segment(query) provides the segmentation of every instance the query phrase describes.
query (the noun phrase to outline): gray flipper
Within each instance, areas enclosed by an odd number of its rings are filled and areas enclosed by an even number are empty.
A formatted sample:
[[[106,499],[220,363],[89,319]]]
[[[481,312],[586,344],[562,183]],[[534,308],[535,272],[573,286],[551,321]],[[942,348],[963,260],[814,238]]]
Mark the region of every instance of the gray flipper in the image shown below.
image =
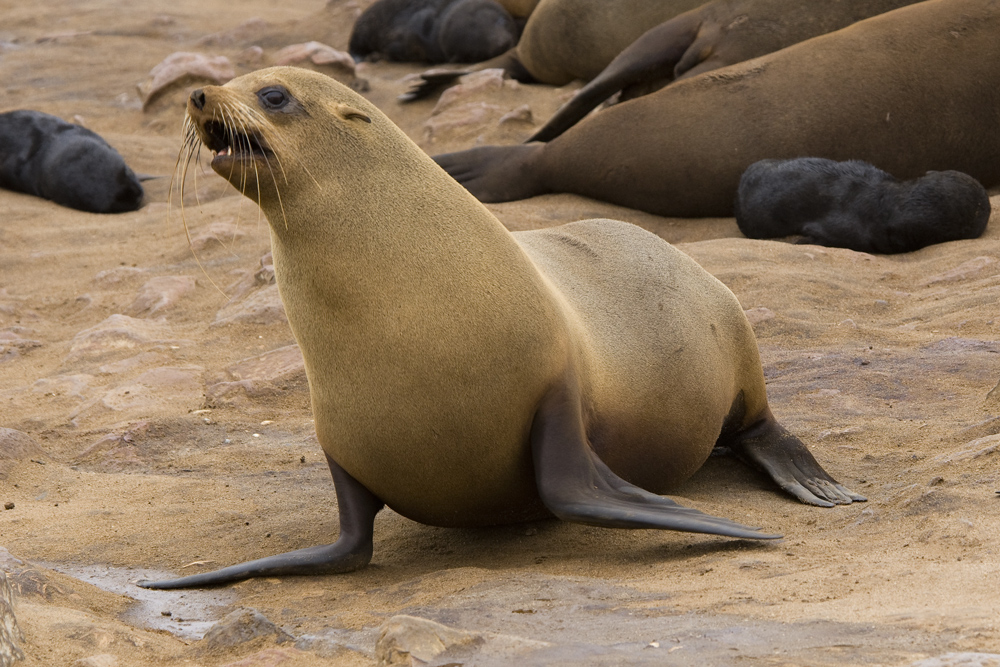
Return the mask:
[[[675,68],[697,36],[699,24],[694,18],[685,15],[656,26],[645,33],[623,51],[596,77],[586,85],[533,135],[525,143],[536,141],[545,142],[552,140],[571,127],[604,101],[619,91],[636,86],[647,86],[654,82],[667,83],[673,79]]]
[[[616,475],[597,457],[588,442],[583,421],[579,391],[574,381],[569,381],[565,385],[553,388],[543,401],[534,419],[530,437],[538,490],[543,503],[554,515],[563,520],[597,526],[617,528],[651,528],[715,534],[741,538],[774,539],[781,537],[682,506],[667,498],[648,492],[625,481]]]
[[[420,75],[406,92],[398,96],[397,100],[402,103],[406,103],[430,97],[455,84],[458,78],[474,71],[466,69],[453,71],[431,70]]]
[[[781,488],[804,503],[825,507],[856,502],[865,502],[866,498],[846,488],[831,477],[820,465],[802,442],[778,423],[769,412],[765,418],[746,429],[732,435],[719,443],[728,446],[737,457],[770,476]]]
[[[371,559],[373,547],[373,526],[375,515],[384,506],[381,501],[327,456],[328,461],[335,484],[340,516],[340,538],[333,544],[305,548],[236,565],[209,572],[170,580],[137,582],[140,587],[154,589],[170,589],[215,586],[261,576],[292,575],[317,575],[349,572],[365,566]]]

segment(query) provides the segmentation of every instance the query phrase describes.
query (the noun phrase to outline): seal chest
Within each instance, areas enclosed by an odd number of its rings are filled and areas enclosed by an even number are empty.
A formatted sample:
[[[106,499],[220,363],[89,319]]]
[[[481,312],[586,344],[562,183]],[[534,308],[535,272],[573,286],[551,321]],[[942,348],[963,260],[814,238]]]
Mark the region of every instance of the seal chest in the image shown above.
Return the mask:
[[[763,377],[751,330],[733,294],[691,260],[655,236],[625,222],[594,220],[514,236],[367,101],[325,76],[292,68],[271,68],[191,94],[189,147],[200,141],[217,153],[212,167],[261,206],[269,221],[276,276],[290,323],[305,359],[317,432],[336,485],[342,532],[336,543],[260,559],[202,575],[143,585],[169,588],[215,584],[260,575],[342,572],[362,566],[371,558],[373,520],[384,503],[409,518],[438,525],[485,525],[549,516],[600,526],[673,529],[755,538],[777,537],[693,510],[637,486],[636,481],[658,491],[688,478],[720,439],[802,501],[825,506],[864,499],[831,480],[800,441],[776,424],[767,407]]]

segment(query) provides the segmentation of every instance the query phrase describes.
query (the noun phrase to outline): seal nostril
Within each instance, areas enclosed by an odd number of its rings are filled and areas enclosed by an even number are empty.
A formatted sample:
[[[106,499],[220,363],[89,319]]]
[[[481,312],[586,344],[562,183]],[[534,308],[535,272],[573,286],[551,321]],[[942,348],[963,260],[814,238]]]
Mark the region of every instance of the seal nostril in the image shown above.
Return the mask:
[[[206,100],[206,98],[203,89],[197,89],[191,93],[190,99],[193,105],[199,110],[203,110]]]

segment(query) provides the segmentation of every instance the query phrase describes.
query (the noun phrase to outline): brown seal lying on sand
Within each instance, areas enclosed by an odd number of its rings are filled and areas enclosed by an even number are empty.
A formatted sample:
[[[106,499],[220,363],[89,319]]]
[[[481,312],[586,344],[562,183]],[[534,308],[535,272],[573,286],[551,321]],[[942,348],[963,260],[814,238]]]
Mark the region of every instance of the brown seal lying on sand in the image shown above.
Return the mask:
[[[914,3],[919,0],[802,0],[794,3],[787,0],[717,0],[680,15],[646,32],[621,53],[598,75],[585,86],[538,131],[528,141],[549,141],[563,132],[608,98],[621,90],[623,101],[646,94],[669,83],[767,54],[816,36],[837,30],[863,19]]]
[[[1000,108],[1000,88],[987,84],[1000,78],[1000,0],[926,0],[852,25],[753,60],[699,75],[594,114],[549,143],[477,148],[434,158],[483,202],[509,201],[551,192],[570,192],[670,217],[731,216],[738,182],[745,169],[760,159],[789,159],[806,155],[836,160],[861,159],[902,179],[915,178],[930,170],[956,170],[969,174],[988,188],[1000,183],[1000,127],[995,110]]]
[[[617,528],[663,528],[751,538],[776,537],[687,508],[658,495],[694,474],[718,442],[759,468],[801,501],[825,507],[864,499],[832,480],[798,439],[777,424],[767,405],[764,379],[753,333],[735,296],[688,257],[654,235],[626,222],[593,220],[515,235],[438,167],[373,105],[328,77],[302,69],[272,67],[191,94],[189,147],[201,141],[216,153],[212,167],[263,208],[270,225],[275,274],[289,321],[305,360],[317,433],[335,482],[341,521],[341,538],[332,545],[307,548],[177,580],[142,583],[145,587],[166,588],[213,585],[255,576],[344,572],[366,565],[372,554],[373,520],[383,503],[410,519],[439,526],[493,525],[554,516],[570,521]]]

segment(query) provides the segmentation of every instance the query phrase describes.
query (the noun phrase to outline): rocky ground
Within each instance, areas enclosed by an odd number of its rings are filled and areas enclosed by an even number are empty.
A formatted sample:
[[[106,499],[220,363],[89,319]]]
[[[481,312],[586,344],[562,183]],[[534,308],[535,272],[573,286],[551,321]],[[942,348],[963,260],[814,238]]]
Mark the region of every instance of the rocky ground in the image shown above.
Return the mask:
[[[0,569],[8,573],[25,665],[360,665],[420,659],[429,664],[553,664],[998,665],[1000,649],[1000,462],[999,221],[983,237],[893,257],[741,238],[733,219],[671,220],[564,194],[489,207],[512,231],[592,217],[614,217],[638,223],[676,244],[737,293],[758,335],[773,411],[839,480],[870,498],[868,503],[828,509],[800,505],[733,460],[715,457],[675,495],[687,504],[786,536],[773,544],[653,531],[612,531],[550,521],[488,530],[443,529],[419,525],[386,510],[376,520],[375,556],[369,568],[342,576],[254,580],[210,591],[150,592],[134,587],[136,579],[200,571],[334,539],[338,523],[333,487],[312,427],[304,371],[272,280],[266,224],[255,207],[208,170],[192,170],[184,197],[167,195],[180,144],[185,87],[169,89],[144,107],[136,86],[170,53],[188,51],[229,58],[238,74],[272,62],[284,46],[315,39],[342,50],[362,2],[173,0],[20,3],[0,0],[0,111],[28,107],[76,120],[106,137],[138,172],[163,177],[147,182],[148,205],[133,213],[105,216],[82,213],[24,195],[0,190],[0,504]],[[524,139],[576,89],[518,85],[484,73],[441,99],[403,106],[394,101],[418,66],[363,64],[355,72],[311,64],[361,89],[429,153]]]

